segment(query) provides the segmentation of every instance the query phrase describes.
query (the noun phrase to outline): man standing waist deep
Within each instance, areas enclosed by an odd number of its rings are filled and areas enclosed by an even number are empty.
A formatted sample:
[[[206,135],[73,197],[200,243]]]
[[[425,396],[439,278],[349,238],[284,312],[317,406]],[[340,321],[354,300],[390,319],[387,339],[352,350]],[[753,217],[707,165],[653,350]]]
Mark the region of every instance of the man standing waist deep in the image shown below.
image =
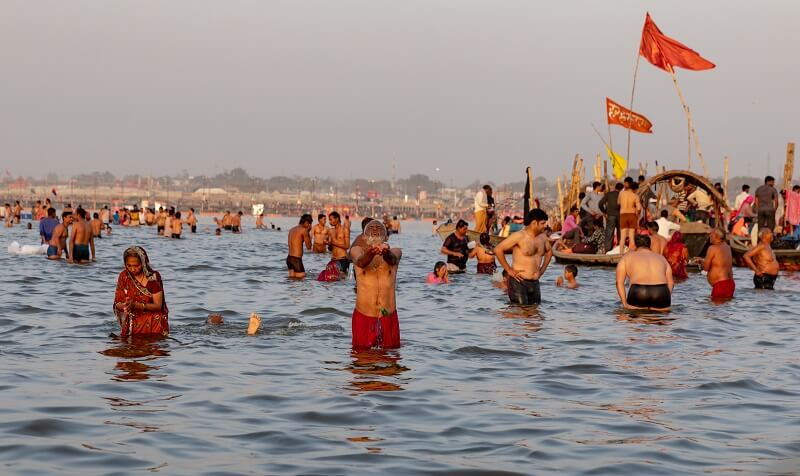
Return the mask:
[[[549,218],[543,210],[537,208],[530,211],[524,220],[525,228],[512,234],[495,247],[495,256],[508,274],[508,295],[511,302],[522,305],[538,304],[541,300],[539,280],[546,270],[552,258],[552,250],[551,245],[544,233]],[[506,251],[511,251],[513,262],[511,266],[507,261],[505,255]]]

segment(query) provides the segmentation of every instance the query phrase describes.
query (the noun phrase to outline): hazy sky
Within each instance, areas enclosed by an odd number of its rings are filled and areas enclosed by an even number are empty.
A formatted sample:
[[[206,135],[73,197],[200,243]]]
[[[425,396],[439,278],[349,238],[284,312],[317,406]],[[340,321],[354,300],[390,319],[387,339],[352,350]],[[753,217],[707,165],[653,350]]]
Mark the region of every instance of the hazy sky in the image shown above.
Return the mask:
[[[238,165],[259,176],[300,174],[339,177],[389,177],[394,162],[398,178],[419,171],[449,182],[466,183],[475,179],[504,181],[521,179],[525,165],[550,178],[568,168],[575,152],[591,160],[603,148],[590,123],[606,134],[604,103],[606,95],[627,105],[644,16],[648,9],[663,32],[690,46],[718,65],[714,70],[699,72],[678,70],[679,81],[693,113],[705,157],[713,176],[722,174],[723,155],[731,158],[731,174],[765,174],[769,155],[773,174],[781,175],[787,141],[800,141],[800,1],[651,1],[293,0],[215,1],[0,0],[0,165],[15,175],[70,174],[106,169],[116,173],[169,174],[181,172],[213,174]],[[685,168],[687,153],[686,122],[670,76],[642,60],[634,108],[654,122],[654,135],[634,134],[632,160]],[[625,151],[625,131],[617,126],[613,131],[614,148]]]

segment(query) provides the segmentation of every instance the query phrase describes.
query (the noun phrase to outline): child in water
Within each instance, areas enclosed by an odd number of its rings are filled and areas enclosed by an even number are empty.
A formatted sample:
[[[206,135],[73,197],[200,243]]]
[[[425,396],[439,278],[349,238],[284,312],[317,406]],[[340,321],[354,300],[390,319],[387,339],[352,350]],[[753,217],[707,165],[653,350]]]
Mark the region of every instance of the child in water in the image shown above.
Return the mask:
[[[578,272],[576,265],[567,265],[564,269],[563,277],[559,276],[556,281],[556,285],[560,287],[564,286],[570,289],[576,289],[579,285],[576,279]]]
[[[434,271],[427,276],[426,281],[427,284],[445,284],[449,283],[447,266],[443,261],[437,261],[434,267]]]

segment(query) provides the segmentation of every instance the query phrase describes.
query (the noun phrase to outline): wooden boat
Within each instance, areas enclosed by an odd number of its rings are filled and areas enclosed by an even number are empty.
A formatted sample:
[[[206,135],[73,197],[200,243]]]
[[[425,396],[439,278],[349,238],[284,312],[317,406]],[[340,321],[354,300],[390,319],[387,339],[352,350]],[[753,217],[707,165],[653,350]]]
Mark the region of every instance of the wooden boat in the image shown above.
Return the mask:
[[[616,266],[622,258],[623,254],[614,254],[610,255],[602,254],[589,254],[567,253],[553,249],[553,255],[557,263],[564,264],[569,264],[591,266]]]
[[[456,226],[453,222],[452,224],[443,224],[437,228],[437,232],[440,236],[443,241],[451,234],[455,231]],[[480,233],[473,230],[468,230],[467,235],[467,240],[472,241],[479,242],[480,237]],[[504,238],[496,235],[490,235],[490,242],[492,246],[495,246],[505,239]]]
[[[794,249],[772,249],[775,255],[781,270],[788,271],[800,271],[800,250]],[[728,240],[731,248],[735,264],[740,267],[746,267],[743,257],[746,252],[750,249],[750,240],[745,238],[729,236]]]

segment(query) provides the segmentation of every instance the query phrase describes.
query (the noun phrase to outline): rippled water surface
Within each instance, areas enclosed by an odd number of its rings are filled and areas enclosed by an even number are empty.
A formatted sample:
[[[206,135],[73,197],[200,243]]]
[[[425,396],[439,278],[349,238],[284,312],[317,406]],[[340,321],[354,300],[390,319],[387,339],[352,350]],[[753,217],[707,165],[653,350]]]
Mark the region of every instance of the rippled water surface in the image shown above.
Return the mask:
[[[528,310],[512,306],[485,276],[458,275],[449,286],[427,286],[422,281],[439,257],[440,238],[430,236],[430,225],[409,223],[391,242],[404,250],[397,289],[403,348],[391,353],[350,351],[350,317],[354,300],[353,283],[290,282],[285,278],[286,232],[246,230],[245,234],[215,237],[202,225],[198,234],[179,241],[155,237],[154,228],[115,229],[112,237],[98,241],[98,263],[85,267],[48,262],[41,256],[9,256],[4,248],[12,241],[33,245],[37,235],[20,227],[0,230],[0,360],[0,473],[5,474],[122,474],[147,471],[168,474],[662,474],[791,474],[800,468],[800,347],[798,343],[798,276],[782,274],[774,292],[751,290],[750,273],[737,269],[737,299],[730,304],[712,305],[706,280],[698,274],[676,287],[673,312],[665,316],[630,316],[619,312],[611,270],[581,268],[579,291],[561,290],[552,284],[562,268],[553,264],[542,283],[543,305]],[[115,284],[125,246],[144,245],[164,279],[173,335],[168,341],[124,343],[108,336],[118,329],[111,309]],[[258,336],[245,336],[248,314],[254,310],[262,316],[264,327]],[[210,312],[222,312],[227,324],[213,329],[203,323]],[[314,275],[325,266],[322,256],[308,256],[305,267]],[[296,219],[279,221],[284,230]]]

